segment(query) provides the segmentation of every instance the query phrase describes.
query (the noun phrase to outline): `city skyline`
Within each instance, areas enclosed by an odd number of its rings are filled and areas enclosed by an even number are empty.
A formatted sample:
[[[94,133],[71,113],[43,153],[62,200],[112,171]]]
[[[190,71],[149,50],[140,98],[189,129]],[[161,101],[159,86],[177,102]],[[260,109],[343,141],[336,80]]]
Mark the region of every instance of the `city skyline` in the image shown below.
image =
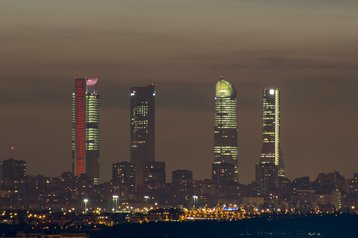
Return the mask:
[[[263,141],[259,163],[260,164],[268,162],[276,165],[278,169],[278,175],[284,177],[286,176],[284,168],[282,164],[282,156],[280,142],[280,89],[276,87],[263,88],[262,107],[262,137]],[[145,137],[146,131],[154,131],[154,99],[157,93],[153,83],[147,86],[137,87],[130,87],[129,93],[130,101],[129,109],[130,115],[129,127],[133,130],[133,136],[130,132],[128,139],[133,145],[138,144],[133,141],[134,135],[139,132],[134,133],[137,125],[140,129],[144,129],[144,134],[136,137],[140,138]],[[215,84],[215,93],[214,102],[216,115],[222,114],[218,108],[222,103],[230,113],[223,113],[229,117],[224,117],[219,120],[213,119],[216,128],[218,123],[227,123],[233,120],[232,116],[237,117],[237,93],[235,88],[220,75],[220,79]],[[85,102],[89,109],[84,108],[87,120],[90,117],[98,123],[100,118],[99,109],[99,96],[98,91],[97,78],[81,77],[75,79],[75,91],[72,95],[72,110],[76,109],[75,96],[79,89],[84,90]],[[143,167],[148,162],[154,162],[154,143],[150,143],[153,148],[149,150],[151,159],[147,161],[142,161]],[[231,112],[231,102],[217,100],[221,98],[225,99],[227,97],[234,101],[233,107],[236,111]],[[267,142],[274,143],[273,151],[264,147]],[[13,145],[9,148],[11,155],[9,158],[15,158],[14,154],[15,148]],[[130,158],[126,160],[113,161],[112,165],[119,163],[131,161],[134,165]],[[213,145],[214,161],[214,165],[216,160],[215,153],[215,136],[213,136],[214,141]],[[237,137],[238,130],[236,126],[238,122],[234,120],[231,126],[235,126],[236,135]],[[186,169],[192,170],[190,165],[186,168],[173,168],[171,171]],[[76,165],[73,169],[75,175],[79,176],[82,172],[78,174]],[[149,141],[155,142],[154,132],[150,137]],[[107,176],[101,179],[102,182],[108,180],[112,176]],[[86,148],[94,141],[86,141]],[[143,125],[147,127],[150,124],[151,129],[142,128]],[[148,123],[148,114],[151,119],[152,123]],[[89,102],[95,97],[95,104]],[[96,134],[96,140],[95,144],[98,144],[98,135]],[[210,174],[209,176],[200,178],[200,179],[211,178]],[[73,118],[76,118],[76,114],[72,111]],[[254,167],[251,174],[255,175],[255,169]],[[255,181],[255,178],[251,181],[244,181],[247,183]],[[144,150],[144,156],[148,152]],[[95,177],[95,181],[98,181],[98,177]],[[275,135],[271,138],[269,135]],[[168,182],[170,177],[166,178]],[[223,156],[227,157],[224,152]],[[298,177],[303,176],[301,173]],[[279,154],[276,156],[277,150]],[[237,153],[233,156],[237,157]],[[166,171],[169,175],[170,171]]]
[[[101,131],[103,143],[101,149],[101,177],[106,181],[110,176],[111,163],[130,160],[128,119],[129,103],[128,89],[132,86],[154,83],[159,93],[156,99],[157,143],[156,160],[166,162],[167,174],[176,169],[187,168],[193,171],[194,179],[210,177],[212,159],[213,93],[213,86],[221,73],[238,89],[239,109],[240,179],[244,184],[254,180],[254,169],[260,155],[262,140],[261,104],[262,88],[277,86],[281,91],[281,138],[287,175],[292,178],[305,174],[313,177],[319,172],[341,171],[348,178],[357,168],[356,151],[358,128],[356,124],[358,99],[356,92],[358,85],[358,50],[356,44],[358,37],[355,28],[358,18],[356,11],[357,1],[318,0],[313,2],[308,0],[296,1],[272,0],[272,4],[259,0],[225,0],[218,3],[212,0],[176,1],[151,0],[143,2],[125,0],[102,3],[92,0],[77,0],[70,5],[63,1],[51,2],[43,0],[22,1],[14,0],[1,2],[0,13],[1,44],[0,73],[1,82],[0,93],[1,122],[0,159],[8,159],[11,155],[10,146],[15,145],[15,158],[29,162],[28,173],[58,176],[58,171],[71,171],[71,149],[71,97],[74,76],[91,76],[101,78]]]

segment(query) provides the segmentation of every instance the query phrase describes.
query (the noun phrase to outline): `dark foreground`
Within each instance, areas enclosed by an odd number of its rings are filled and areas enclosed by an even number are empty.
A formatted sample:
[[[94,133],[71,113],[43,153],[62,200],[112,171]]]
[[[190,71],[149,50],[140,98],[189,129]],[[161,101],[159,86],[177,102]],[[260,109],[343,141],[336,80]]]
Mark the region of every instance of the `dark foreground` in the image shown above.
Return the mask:
[[[292,238],[314,237],[345,238],[353,238],[358,237],[358,215],[328,215],[326,216],[286,216],[258,218],[234,222],[224,222],[206,221],[194,222],[172,223],[125,224],[110,228],[106,228],[102,230],[90,233],[90,238],[153,238],[159,238],[163,237],[170,238],[191,238],[204,237],[208,238],[251,237],[263,237],[272,238],[277,237]]]
[[[46,231],[35,229],[29,225],[14,225],[0,224],[0,237],[16,237],[19,231],[29,234],[48,234],[83,233],[83,237],[88,236],[91,238],[193,238],[228,238],[241,237],[264,238],[304,238],[308,237],[337,238],[358,238],[358,215],[325,215],[321,216],[315,215],[304,216],[292,215],[276,215],[243,220],[239,221],[206,221],[184,222],[164,222],[137,224],[122,224],[112,227],[105,227],[103,226],[94,228],[90,226],[83,226],[79,229],[72,228],[64,230],[57,227],[52,227]],[[69,237],[67,234],[61,237]],[[31,236],[34,237],[42,237],[40,236]]]

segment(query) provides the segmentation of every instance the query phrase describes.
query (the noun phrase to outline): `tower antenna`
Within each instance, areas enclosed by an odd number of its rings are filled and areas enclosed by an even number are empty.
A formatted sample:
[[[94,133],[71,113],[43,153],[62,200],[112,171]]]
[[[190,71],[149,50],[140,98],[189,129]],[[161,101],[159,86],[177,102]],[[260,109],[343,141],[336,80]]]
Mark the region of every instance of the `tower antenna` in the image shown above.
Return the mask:
[[[12,145],[10,148],[10,158],[14,159],[15,147]]]

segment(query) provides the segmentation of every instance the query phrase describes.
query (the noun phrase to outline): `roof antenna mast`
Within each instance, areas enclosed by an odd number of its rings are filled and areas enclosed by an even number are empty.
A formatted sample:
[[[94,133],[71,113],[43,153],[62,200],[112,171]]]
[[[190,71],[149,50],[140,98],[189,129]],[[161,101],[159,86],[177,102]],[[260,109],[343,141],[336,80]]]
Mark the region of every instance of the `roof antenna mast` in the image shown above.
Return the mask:
[[[12,146],[10,148],[10,158],[14,159],[15,148],[16,147]]]

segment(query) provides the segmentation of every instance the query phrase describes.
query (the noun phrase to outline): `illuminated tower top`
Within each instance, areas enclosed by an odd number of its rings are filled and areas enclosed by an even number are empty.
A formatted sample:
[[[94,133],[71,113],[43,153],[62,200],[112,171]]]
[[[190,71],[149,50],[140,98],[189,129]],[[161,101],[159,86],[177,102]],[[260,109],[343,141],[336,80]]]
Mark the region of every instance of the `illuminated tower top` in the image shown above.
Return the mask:
[[[98,78],[86,78],[86,94],[89,95],[98,95],[98,87],[97,89],[98,82]]]
[[[223,79],[223,78],[219,78],[221,79],[216,83],[216,89],[215,93],[216,97],[236,97],[236,91],[229,82]]]

